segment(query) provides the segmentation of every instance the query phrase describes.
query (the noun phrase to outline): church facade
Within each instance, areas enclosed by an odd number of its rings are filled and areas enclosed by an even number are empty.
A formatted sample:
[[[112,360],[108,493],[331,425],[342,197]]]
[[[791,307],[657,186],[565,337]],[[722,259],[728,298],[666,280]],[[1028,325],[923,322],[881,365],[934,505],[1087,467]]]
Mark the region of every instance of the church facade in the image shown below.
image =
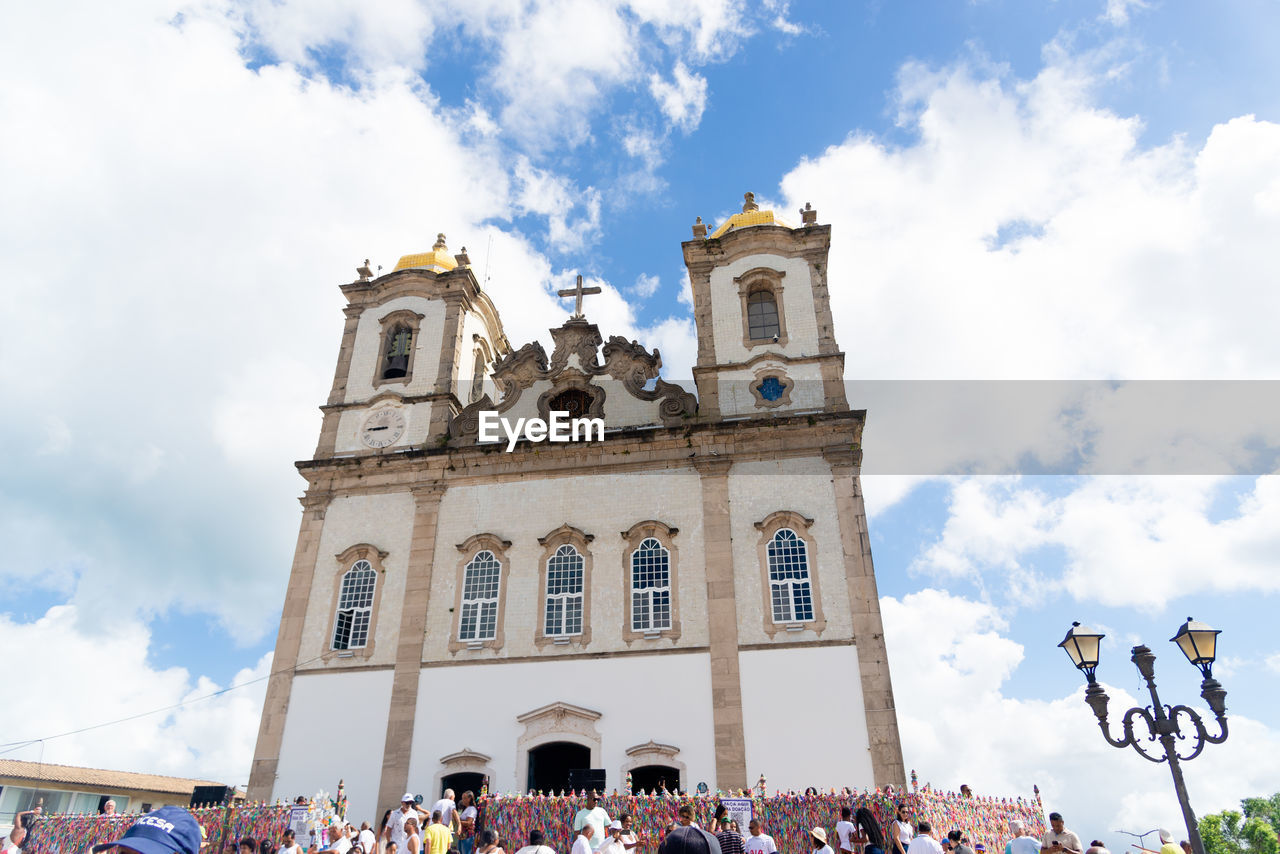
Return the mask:
[[[374,816],[413,790],[433,801],[445,785],[496,791],[556,790],[588,780],[602,787],[748,789],[764,774],[770,788],[904,785],[905,776],[859,477],[864,413],[848,406],[828,295],[829,230],[807,206],[794,228],[747,196],[745,208],[710,234],[699,219],[683,249],[693,294],[698,346],[693,391],[660,378],[660,354],[620,337],[607,337],[584,317],[580,280],[575,314],[555,330],[551,355],[537,342],[513,349],[465,254],[449,255],[442,235],[431,251],[403,257],[391,273],[344,284],[346,323],[315,457],[297,465],[308,487],[249,784],[250,799],[290,798],[344,781],[354,816]],[[528,420],[558,411],[604,420],[604,440],[571,443],[481,441],[481,413]]]

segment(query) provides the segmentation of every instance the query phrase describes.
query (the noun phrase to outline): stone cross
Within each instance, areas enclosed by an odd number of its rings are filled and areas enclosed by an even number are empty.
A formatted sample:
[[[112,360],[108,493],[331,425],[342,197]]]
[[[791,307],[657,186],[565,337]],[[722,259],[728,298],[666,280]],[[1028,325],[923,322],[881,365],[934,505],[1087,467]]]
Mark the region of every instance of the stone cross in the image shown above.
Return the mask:
[[[590,295],[602,293],[601,287],[595,287],[583,288],[583,277],[578,274],[575,288],[557,291],[560,298],[575,297],[575,310],[571,319],[578,320],[585,319],[582,310],[583,296]]]

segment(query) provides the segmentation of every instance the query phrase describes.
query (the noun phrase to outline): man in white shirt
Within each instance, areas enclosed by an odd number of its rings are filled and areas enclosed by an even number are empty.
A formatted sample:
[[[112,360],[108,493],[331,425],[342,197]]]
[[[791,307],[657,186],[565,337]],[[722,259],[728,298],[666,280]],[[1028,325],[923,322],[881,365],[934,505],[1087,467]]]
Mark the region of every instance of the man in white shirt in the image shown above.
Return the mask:
[[[587,794],[586,806],[579,810],[575,818],[573,827],[574,831],[580,831],[589,825],[593,828],[593,833],[590,838],[592,854],[597,851],[605,841],[606,834],[604,829],[609,825],[610,819],[606,811],[597,805],[598,801],[595,792]]]
[[[613,820],[608,828],[608,837],[598,850],[598,854],[626,854],[626,849],[621,839],[622,831],[622,823],[618,820]]]
[[[362,823],[358,836],[360,844],[365,854],[377,854],[376,843],[376,837],[371,828],[369,822],[366,821]]]
[[[392,812],[389,818],[386,831],[386,841],[394,842],[400,850],[404,850],[407,843],[407,836],[404,829],[405,820],[411,816],[416,816],[422,811],[417,808],[416,800],[413,794],[406,792],[403,797],[400,808]],[[421,825],[421,817],[418,821]]]
[[[328,832],[329,843],[317,853],[319,854],[346,854],[352,849],[352,844],[345,834],[344,829],[340,824],[335,823],[329,825]]]
[[[441,823],[449,827],[452,832],[456,835],[460,828],[456,811],[455,794],[452,789],[446,789],[441,799],[434,804],[431,812],[440,811],[442,816]]]
[[[579,833],[572,846],[570,854],[593,854],[593,850],[591,846],[591,840],[594,834],[594,826],[589,823],[582,825]]]
[[[753,818],[749,823],[749,836],[745,839],[744,848],[745,854],[777,854],[777,849],[773,838],[762,832],[761,824],[758,819]]]
[[[1028,834],[1025,825],[1020,821],[1011,822],[1011,828],[1015,835],[1006,845],[1005,854],[1039,854],[1040,842]]]
[[[931,834],[932,829],[930,823],[922,820],[917,827],[917,834],[907,848],[907,854],[942,854],[942,846]]]

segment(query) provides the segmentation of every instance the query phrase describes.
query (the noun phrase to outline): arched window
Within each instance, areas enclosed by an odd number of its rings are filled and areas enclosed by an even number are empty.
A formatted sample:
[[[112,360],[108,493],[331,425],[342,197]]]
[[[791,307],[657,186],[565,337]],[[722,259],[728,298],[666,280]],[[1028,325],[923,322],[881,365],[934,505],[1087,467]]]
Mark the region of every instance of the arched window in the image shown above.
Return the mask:
[[[748,337],[752,340],[771,340],[780,334],[780,326],[778,308],[774,294],[768,290],[756,290],[749,294],[747,302]]]
[[[560,411],[567,412],[570,418],[588,417],[594,398],[585,390],[574,388],[570,388],[561,392],[551,399],[548,404],[548,412]]]
[[[814,619],[813,601],[806,544],[791,528],[781,528],[775,533],[768,546],[768,567],[773,623],[809,622]]]
[[[583,628],[583,604],[584,558],[574,546],[566,544],[558,547],[554,555],[546,561],[547,571],[544,633],[547,637],[581,635]]]
[[[467,563],[464,572],[459,629],[459,641],[486,641],[495,639],[496,635],[501,564],[491,550],[481,550]]]
[[[369,641],[369,632],[376,581],[376,573],[369,561],[361,559],[355,562],[342,578],[337,607],[332,645],[333,650],[362,649]]]
[[[670,554],[657,538],[647,537],[631,554],[632,630],[637,632],[660,631],[671,627]]]
[[[406,325],[397,324],[391,327],[386,334],[382,374],[381,379],[395,379],[407,377],[409,369],[413,346],[413,330]]]

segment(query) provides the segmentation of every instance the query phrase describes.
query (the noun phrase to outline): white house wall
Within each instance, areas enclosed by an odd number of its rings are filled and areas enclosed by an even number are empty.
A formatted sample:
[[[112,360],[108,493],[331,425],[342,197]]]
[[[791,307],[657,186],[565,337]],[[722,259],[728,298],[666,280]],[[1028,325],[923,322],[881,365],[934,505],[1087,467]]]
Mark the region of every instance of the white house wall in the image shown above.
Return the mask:
[[[362,820],[374,821],[391,694],[392,670],[367,670],[358,672],[298,675],[294,678],[288,714],[284,729],[277,775],[271,798],[292,801],[297,795],[314,796],[318,789],[326,789],[335,797],[339,780],[343,780],[348,798],[348,813],[358,823]],[[299,839],[305,847],[309,841]]]
[[[374,649],[371,657],[358,659],[363,664],[393,664],[407,570],[415,506],[412,495],[400,493],[342,496],[334,499],[326,512],[299,654],[299,668],[326,666],[311,660],[330,650],[335,591],[342,571],[336,557],[355,545],[367,543],[386,553],[377,582],[380,588],[373,635]],[[351,660],[333,658],[332,666],[350,665]]]
[[[624,555],[627,544],[621,535],[639,522],[654,519],[680,530],[674,539],[677,588],[674,595],[682,632],[676,646],[707,644],[705,561],[702,527],[701,480],[695,471],[688,469],[558,478],[452,487],[441,501],[433,578],[433,595],[429,605],[424,660],[466,660],[531,655],[547,657],[578,652],[577,646],[535,648],[534,642],[542,612],[538,586],[544,569],[539,539],[566,523],[596,537],[589,546],[593,559],[590,606],[591,652],[672,648],[670,639],[636,640],[629,646],[621,639],[625,615]],[[462,650],[453,655],[448,650],[448,640],[456,634],[455,596],[459,561],[467,558],[455,547],[477,533],[492,533],[512,543],[508,553],[511,567],[505,591],[504,647],[500,650]]]
[[[527,754],[517,745],[526,728],[515,719],[520,715],[559,701],[602,713],[594,725],[600,736],[600,766],[607,770],[606,788],[624,788],[627,748],[652,741],[681,749],[674,759],[687,765],[688,783],[704,781],[714,785],[715,769],[710,660],[706,652],[580,660],[549,660],[424,668],[421,673],[409,775],[410,789],[427,791],[435,781],[442,757],[467,749],[492,757],[490,789],[502,792],[520,791],[527,773]],[[570,736],[563,740],[583,742]]]
[[[733,280],[752,268],[764,267],[784,273],[782,281],[782,306],[788,343],[779,349],[786,356],[816,355],[817,351],[817,320],[807,261],[803,258],[791,258],[770,254],[757,254],[744,257],[724,266],[713,269],[710,275],[710,289],[714,307],[713,330],[716,358],[719,363],[742,362],[755,354],[743,344],[744,329],[739,284]]]
[[[390,389],[405,395],[425,394],[434,390],[439,364],[439,344],[444,320],[445,306],[444,301],[415,296],[402,296],[366,311],[360,317],[348,375],[346,403],[363,401],[382,391]],[[380,366],[383,345],[381,319],[402,308],[423,315],[416,338],[413,344],[415,350],[411,382],[390,382],[374,387],[375,375]]]
[[[762,772],[766,775],[769,789],[868,787],[874,784],[856,647],[851,645],[739,652],[739,664],[744,697],[743,714],[748,781],[754,783]]]

